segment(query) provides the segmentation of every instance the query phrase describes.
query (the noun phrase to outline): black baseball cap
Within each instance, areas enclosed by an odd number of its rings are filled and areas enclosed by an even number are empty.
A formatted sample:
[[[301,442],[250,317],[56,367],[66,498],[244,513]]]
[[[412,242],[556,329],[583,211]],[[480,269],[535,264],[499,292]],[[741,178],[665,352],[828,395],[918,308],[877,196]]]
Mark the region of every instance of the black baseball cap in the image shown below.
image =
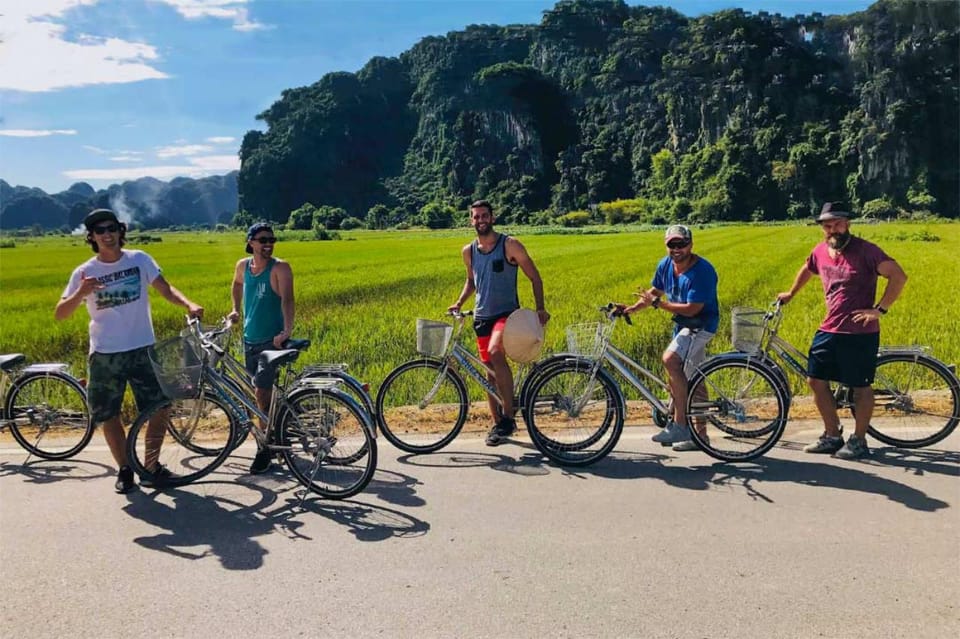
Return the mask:
[[[92,211],[84,218],[83,223],[88,230],[92,230],[98,223],[106,221],[112,221],[119,224],[119,220],[116,213],[109,209],[97,209]]]
[[[246,239],[245,252],[252,254],[253,251],[249,243],[260,231],[267,230],[273,232],[271,225],[265,222],[257,222],[249,227]]]
[[[838,219],[849,219],[852,215],[848,210],[848,208],[841,202],[826,202],[823,206],[819,215],[816,219],[816,223]]]

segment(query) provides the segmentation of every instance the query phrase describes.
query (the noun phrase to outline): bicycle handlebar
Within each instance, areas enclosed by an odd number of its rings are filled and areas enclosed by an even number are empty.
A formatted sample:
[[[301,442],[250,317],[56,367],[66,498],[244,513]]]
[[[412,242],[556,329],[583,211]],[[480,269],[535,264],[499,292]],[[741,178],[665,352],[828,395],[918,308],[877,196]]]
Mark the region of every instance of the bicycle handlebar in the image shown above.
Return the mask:
[[[632,325],[632,321],[629,315],[624,312],[624,307],[613,302],[609,302],[608,304],[598,309],[598,310],[606,315],[608,319],[613,320],[616,318],[621,318],[626,321],[627,324]]]

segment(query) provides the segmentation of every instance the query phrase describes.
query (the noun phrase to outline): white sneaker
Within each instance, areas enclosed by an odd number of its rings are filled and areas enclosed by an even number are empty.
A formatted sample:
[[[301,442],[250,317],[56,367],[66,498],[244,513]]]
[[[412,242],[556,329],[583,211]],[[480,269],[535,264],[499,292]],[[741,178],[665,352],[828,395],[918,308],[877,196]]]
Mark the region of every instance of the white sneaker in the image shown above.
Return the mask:
[[[660,432],[652,436],[652,441],[666,445],[691,439],[689,428],[686,424],[682,425],[676,423],[671,420],[665,428]]]
[[[692,451],[696,451],[701,449],[699,447],[692,438],[687,440],[677,442],[672,445],[672,450],[681,452]],[[709,441],[707,438],[707,444]]]

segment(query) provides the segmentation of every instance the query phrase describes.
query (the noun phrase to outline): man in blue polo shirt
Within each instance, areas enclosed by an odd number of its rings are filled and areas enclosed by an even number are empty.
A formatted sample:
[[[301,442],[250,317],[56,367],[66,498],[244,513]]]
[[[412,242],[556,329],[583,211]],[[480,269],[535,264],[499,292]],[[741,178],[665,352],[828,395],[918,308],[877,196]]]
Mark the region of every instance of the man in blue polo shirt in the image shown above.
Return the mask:
[[[653,436],[653,440],[679,451],[696,450],[687,424],[686,405],[688,389],[688,378],[705,357],[706,346],[718,330],[719,308],[717,296],[718,276],[713,266],[705,259],[693,252],[692,230],[683,225],[673,225],[666,230],[665,239],[668,255],[659,262],[650,288],[642,293],[634,305],[617,305],[628,315],[647,306],[673,313],[674,330],[672,339],[663,354],[662,360],[667,371],[673,403],[673,417],[665,429]]]

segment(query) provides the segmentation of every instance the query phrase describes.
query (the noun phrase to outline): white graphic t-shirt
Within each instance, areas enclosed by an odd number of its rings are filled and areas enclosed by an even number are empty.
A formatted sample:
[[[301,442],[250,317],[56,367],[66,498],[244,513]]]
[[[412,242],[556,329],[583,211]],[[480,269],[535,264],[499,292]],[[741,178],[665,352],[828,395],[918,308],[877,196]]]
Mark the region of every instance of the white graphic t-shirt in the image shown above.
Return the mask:
[[[92,258],[74,270],[62,297],[68,297],[78,290],[84,277],[95,277],[104,287],[86,296],[85,301],[91,320],[89,325],[90,343],[90,352],[109,353],[123,352],[154,344],[155,340],[149,303],[148,287],[160,273],[159,267],[150,255],[139,250],[122,250],[121,258],[117,262],[108,263]]]

